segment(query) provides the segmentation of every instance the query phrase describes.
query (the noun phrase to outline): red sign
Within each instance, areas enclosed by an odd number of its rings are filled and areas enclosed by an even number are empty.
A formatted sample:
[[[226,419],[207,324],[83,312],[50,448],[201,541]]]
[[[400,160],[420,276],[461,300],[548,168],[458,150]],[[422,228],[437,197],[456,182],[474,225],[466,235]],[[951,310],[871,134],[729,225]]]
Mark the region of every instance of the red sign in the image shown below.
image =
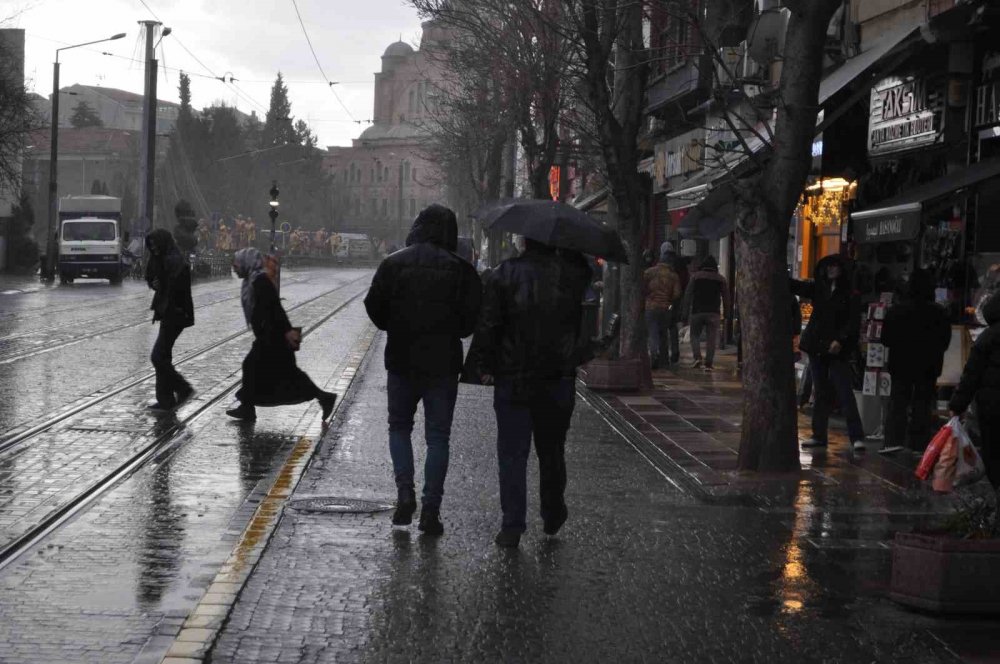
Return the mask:
[[[560,196],[560,166],[553,166],[550,168],[549,179],[549,187],[552,200],[559,200]]]

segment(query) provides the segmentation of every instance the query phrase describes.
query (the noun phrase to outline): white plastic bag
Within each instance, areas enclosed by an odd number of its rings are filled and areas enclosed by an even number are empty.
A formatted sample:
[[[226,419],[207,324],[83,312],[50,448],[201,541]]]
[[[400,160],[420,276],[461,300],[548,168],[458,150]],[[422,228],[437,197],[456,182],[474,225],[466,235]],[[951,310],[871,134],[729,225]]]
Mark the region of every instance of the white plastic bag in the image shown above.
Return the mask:
[[[958,446],[958,451],[956,465],[955,482],[956,486],[974,483],[983,477],[985,473],[985,465],[960,420],[953,418],[952,426]]]

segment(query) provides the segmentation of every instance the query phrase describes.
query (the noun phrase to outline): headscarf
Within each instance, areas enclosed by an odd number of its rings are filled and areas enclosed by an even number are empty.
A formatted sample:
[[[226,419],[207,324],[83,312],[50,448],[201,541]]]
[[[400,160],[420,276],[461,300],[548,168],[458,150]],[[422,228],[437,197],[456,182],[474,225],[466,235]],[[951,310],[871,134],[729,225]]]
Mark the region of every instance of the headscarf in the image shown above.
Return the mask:
[[[261,275],[266,275],[264,267],[264,257],[258,249],[251,247],[238,250],[234,255],[234,263],[237,275],[243,279],[241,287],[241,300],[246,322],[250,327],[255,303],[252,283]]]

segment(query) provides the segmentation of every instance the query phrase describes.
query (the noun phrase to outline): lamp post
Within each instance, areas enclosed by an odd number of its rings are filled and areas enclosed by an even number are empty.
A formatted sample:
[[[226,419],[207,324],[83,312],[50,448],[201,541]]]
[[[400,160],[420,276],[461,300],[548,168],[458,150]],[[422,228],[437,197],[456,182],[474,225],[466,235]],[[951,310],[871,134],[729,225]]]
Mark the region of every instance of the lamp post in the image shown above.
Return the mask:
[[[278,258],[277,249],[275,241],[276,225],[276,221],[279,215],[278,209],[279,205],[278,197],[280,192],[277,185],[277,181],[273,179],[271,188],[269,192],[271,199],[269,204],[270,208],[268,214],[271,221],[271,235],[270,260],[273,261],[274,279],[276,288],[280,293],[280,262]]]
[[[43,278],[51,281],[54,277],[57,245],[55,241],[57,209],[57,167],[59,111],[59,76],[60,70],[59,55],[61,51],[124,38],[127,33],[120,33],[111,37],[64,47],[55,50],[56,54],[53,71],[53,90],[51,106],[50,139],[50,161],[48,213],[46,264],[42,274]]]

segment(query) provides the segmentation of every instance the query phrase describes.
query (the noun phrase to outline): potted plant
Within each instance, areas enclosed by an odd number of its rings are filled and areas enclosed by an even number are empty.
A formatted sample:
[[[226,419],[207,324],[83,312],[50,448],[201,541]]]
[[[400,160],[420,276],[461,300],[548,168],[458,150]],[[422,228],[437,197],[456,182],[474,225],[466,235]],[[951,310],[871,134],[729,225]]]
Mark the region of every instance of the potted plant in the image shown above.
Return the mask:
[[[892,564],[890,596],[893,600],[911,607],[940,612],[973,613],[1000,613],[1000,529],[1000,511],[997,494],[991,491],[988,495],[976,495],[967,497],[957,494],[960,505],[941,531],[929,533],[897,533],[892,546]]]

